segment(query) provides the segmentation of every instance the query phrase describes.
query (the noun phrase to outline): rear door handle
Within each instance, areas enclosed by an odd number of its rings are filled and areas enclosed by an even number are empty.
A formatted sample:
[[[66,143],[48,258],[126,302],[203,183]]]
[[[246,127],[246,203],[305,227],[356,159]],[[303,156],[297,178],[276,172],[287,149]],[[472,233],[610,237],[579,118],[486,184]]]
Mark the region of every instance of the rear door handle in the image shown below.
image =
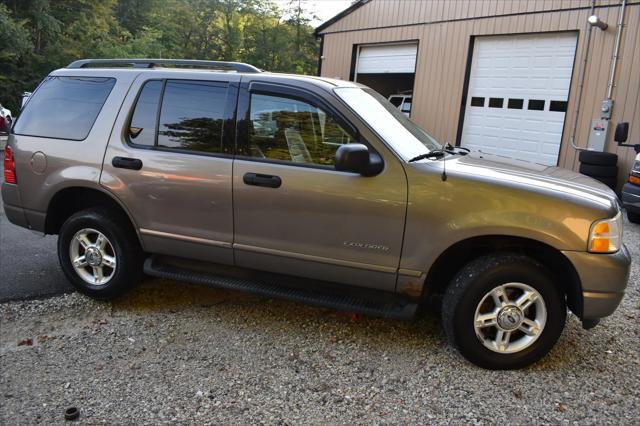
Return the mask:
[[[281,178],[277,176],[254,173],[246,173],[243,177],[243,182],[248,185],[252,185],[265,187],[276,188],[280,187],[282,183]]]
[[[141,160],[133,158],[121,157],[114,157],[112,160],[113,167],[120,168],[135,170],[140,170],[143,164]]]

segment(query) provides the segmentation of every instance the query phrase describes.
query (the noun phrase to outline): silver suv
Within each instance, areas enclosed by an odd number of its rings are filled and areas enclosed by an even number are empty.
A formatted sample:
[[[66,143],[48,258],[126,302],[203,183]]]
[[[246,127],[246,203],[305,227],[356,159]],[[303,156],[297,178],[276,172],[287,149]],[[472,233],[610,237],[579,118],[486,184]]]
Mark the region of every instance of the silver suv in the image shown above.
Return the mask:
[[[479,366],[494,369],[520,368],[538,360],[550,350],[563,330],[568,306],[588,329],[617,308],[629,277],[630,256],[622,241],[622,217],[616,195],[603,184],[574,172],[466,150],[438,142],[373,90],[351,82],[263,72],[247,64],[201,61],[133,60],[82,60],[49,74],[39,86],[16,121],[5,152],[2,196],[9,221],[46,234],[58,234],[58,254],[63,271],[79,291],[100,299],[116,297],[146,274],[392,318],[410,319],[427,300],[440,301],[445,334],[464,356]]]

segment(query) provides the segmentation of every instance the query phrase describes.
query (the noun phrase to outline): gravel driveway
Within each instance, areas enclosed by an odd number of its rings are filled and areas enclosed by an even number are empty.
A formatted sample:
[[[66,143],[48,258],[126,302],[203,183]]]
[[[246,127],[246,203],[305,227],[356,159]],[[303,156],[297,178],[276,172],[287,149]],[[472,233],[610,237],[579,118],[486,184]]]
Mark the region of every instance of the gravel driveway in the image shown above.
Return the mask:
[[[438,319],[430,315],[412,323],[358,317],[317,308],[166,281],[149,280],[117,303],[99,303],[74,293],[41,301],[13,302],[0,305],[0,424],[64,423],[64,408],[78,406],[81,424],[197,423],[202,424],[310,424],[523,423],[638,424],[640,417],[640,268],[635,261],[628,291],[618,311],[591,331],[584,331],[575,317],[570,317],[562,338],[549,356],[531,368],[513,372],[488,372],[472,366],[447,345]],[[624,237],[636,260],[640,258],[640,226],[627,224]]]

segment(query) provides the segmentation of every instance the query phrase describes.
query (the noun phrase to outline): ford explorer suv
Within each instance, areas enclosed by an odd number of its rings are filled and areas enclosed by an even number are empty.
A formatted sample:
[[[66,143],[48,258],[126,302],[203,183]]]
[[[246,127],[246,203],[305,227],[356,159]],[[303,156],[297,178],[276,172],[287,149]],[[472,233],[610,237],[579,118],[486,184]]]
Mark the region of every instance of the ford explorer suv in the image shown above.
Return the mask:
[[[420,307],[440,308],[445,334],[467,359],[487,369],[511,369],[524,367],[543,357],[560,338],[569,308],[588,329],[617,309],[629,278],[630,256],[622,241],[622,214],[615,194],[603,184],[571,171],[475,152],[440,143],[375,91],[356,83],[315,77],[269,73],[246,64],[204,60],[80,60],[53,72],[42,81],[15,122],[5,152],[2,197],[9,221],[44,234],[58,234],[58,257],[64,273],[79,291],[101,300],[116,297],[147,275],[242,291],[353,312],[399,319],[413,318]]]

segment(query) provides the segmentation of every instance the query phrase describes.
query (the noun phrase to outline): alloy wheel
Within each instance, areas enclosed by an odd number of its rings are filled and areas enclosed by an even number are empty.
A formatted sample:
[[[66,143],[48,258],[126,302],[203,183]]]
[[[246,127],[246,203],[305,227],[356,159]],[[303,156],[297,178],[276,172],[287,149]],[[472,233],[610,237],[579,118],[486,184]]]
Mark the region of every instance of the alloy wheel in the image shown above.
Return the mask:
[[[545,302],[540,293],[532,287],[522,283],[513,282],[497,286],[485,294],[478,305],[474,317],[474,326],[476,335],[486,348],[499,353],[508,354],[521,351],[532,345],[540,336],[545,326],[547,319],[547,312]]]
[[[107,284],[115,274],[117,264],[115,252],[112,244],[104,234],[92,228],[86,228],[78,231],[71,240],[69,250],[70,259],[74,269],[79,276],[87,283],[96,286],[102,286]]]

